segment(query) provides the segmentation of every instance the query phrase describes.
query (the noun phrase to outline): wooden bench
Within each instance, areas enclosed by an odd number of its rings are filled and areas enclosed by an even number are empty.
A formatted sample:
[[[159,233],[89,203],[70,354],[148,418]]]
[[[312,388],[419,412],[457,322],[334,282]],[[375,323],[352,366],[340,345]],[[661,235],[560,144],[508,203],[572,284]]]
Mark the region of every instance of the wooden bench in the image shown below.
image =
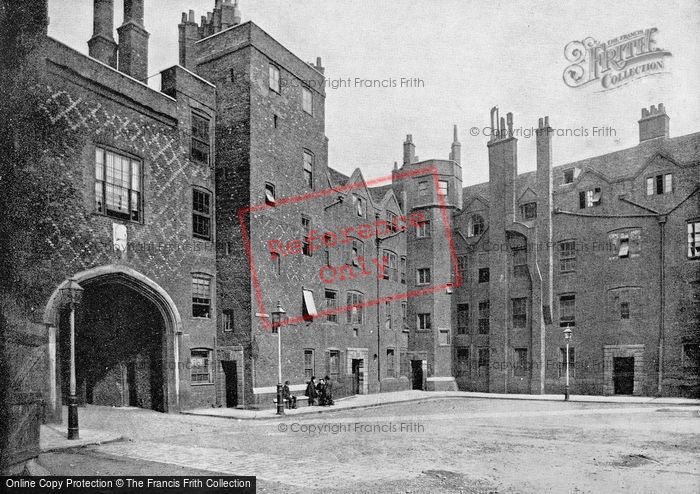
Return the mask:
[[[308,401],[308,397],[303,395],[301,396],[297,396],[297,406],[302,402],[306,402]],[[276,405],[277,403],[277,399],[275,398],[273,398],[272,402]],[[289,406],[286,404],[285,404],[285,405]]]

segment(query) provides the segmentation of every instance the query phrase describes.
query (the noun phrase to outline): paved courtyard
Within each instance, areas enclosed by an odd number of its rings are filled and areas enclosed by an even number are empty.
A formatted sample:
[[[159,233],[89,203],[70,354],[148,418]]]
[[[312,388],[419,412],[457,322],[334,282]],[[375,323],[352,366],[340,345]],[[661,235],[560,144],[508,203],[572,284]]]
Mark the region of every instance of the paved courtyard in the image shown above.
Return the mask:
[[[89,429],[118,432],[129,439],[70,451],[43,454],[39,461],[55,474],[154,474],[171,475],[216,473],[258,476],[258,492],[402,492],[669,492],[700,493],[700,407],[650,404],[595,403],[451,398],[424,402],[395,404],[375,408],[339,410],[333,413],[291,416],[278,420],[247,420],[189,415],[166,415],[145,410],[90,407],[81,410],[81,426]]]

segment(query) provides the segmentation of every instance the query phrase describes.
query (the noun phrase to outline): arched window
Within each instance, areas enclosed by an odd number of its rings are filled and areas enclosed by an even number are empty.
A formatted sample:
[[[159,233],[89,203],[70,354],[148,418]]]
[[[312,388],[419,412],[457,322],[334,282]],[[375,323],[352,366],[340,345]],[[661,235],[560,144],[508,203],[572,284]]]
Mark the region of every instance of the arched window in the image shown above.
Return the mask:
[[[471,237],[482,235],[485,229],[485,223],[483,217],[478,214],[475,214],[470,217],[468,231],[468,236]]]

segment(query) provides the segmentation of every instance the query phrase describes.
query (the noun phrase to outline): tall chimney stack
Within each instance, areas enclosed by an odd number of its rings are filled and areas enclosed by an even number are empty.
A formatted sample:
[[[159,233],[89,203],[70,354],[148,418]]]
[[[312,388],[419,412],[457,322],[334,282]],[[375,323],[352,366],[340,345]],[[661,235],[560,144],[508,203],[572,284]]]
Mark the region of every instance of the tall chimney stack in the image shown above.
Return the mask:
[[[112,67],[117,68],[117,44],[113,38],[114,24],[114,9],[113,0],[94,0],[93,37],[88,41],[89,53],[90,56]]]
[[[406,135],[406,140],[403,145],[403,164],[410,164],[416,162],[415,150],[415,146],[413,143],[411,134]]]
[[[642,118],[638,121],[639,125],[639,138],[640,142],[660,137],[669,137],[669,118],[665,110],[663,103],[659,103],[658,108],[653,105],[648,109],[644,108],[642,110]]]
[[[119,62],[119,70],[145,83],[148,76],[148,42],[149,34],[146,30],[143,23],[144,15],[144,0],[124,0],[124,23],[118,28],[119,40],[119,50],[118,54]]]

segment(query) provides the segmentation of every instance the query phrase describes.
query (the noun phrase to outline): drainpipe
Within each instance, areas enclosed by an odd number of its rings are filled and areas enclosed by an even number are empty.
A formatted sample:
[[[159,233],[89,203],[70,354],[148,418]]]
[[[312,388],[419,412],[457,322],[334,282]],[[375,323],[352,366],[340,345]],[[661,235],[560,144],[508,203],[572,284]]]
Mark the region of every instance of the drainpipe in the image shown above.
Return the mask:
[[[665,215],[660,215],[657,219],[659,224],[660,242],[659,282],[660,286],[659,335],[658,360],[658,387],[657,391],[660,397],[662,392],[663,368],[663,363],[665,339],[665,224],[667,219]]]

